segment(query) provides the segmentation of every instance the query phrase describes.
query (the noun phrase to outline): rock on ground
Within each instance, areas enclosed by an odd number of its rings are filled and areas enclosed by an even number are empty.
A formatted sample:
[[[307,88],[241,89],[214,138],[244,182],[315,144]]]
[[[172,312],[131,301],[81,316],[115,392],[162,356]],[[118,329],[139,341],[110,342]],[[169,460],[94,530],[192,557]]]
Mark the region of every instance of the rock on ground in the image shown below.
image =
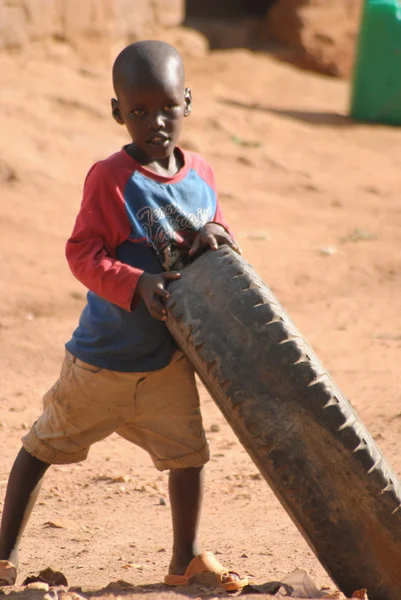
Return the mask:
[[[268,13],[263,28],[263,35],[282,43],[286,46],[283,57],[303,68],[315,70],[330,75],[344,77],[349,77],[352,71],[356,40],[359,28],[362,0],[338,0],[331,2],[324,0],[278,0]]]

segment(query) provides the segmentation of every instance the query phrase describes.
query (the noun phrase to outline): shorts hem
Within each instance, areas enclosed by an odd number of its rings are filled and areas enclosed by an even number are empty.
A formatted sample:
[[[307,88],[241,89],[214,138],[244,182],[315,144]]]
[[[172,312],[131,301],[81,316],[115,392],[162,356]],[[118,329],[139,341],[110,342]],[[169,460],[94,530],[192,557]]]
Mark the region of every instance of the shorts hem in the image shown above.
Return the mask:
[[[30,455],[47,464],[71,464],[84,461],[87,457],[89,452],[89,448],[84,449],[73,453],[68,453],[52,448],[47,444],[39,439],[34,431],[32,429],[26,436],[22,438],[22,443],[23,447]]]
[[[200,451],[187,454],[176,458],[160,459],[152,457],[153,462],[157,470],[161,471],[175,469],[179,469],[201,467],[209,461],[210,457],[209,445],[208,445],[207,441]]]

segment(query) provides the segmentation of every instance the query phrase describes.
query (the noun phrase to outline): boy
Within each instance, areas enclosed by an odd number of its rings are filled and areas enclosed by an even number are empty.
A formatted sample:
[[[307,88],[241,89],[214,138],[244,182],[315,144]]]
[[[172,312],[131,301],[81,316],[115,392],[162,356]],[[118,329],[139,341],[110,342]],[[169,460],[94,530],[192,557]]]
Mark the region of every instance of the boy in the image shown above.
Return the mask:
[[[114,432],[147,450],[159,470],[169,469],[169,489],[173,526],[173,555],[165,582],[169,585],[184,585],[192,574],[212,570],[225,590],[241,589],[248,582],[222,567],[211,553],[199,554],[196,539],[202,492],[202,470],[209,457],[193,372],[185,357],[176,347],[165,325],[166,312],[162,301],[170,296],[165,287],[167,282],[180,277],[178,271],[201,249],[226,244],[239,251],[225,225],[217,201],[212,170],[201,157],[182,151],[177,146],[183,119],[191,113],[191,91],[184,87],[184,71],[180,54],[169,45],[158,41],[145,41],[130,45],[121,52],[113,65],[113,83],[116,97],[111,100],[113,118],[126,128],[133,141],[120,151],[92,167],[85,181],[82,205],[71,237],[67,242],[66,255],[72,272],[90,291],[78,327],[66,347],[66,355],[59,380],[44,397],[44,411],[26,436],[9,478],[0,531],[0,585],[15,584],[20,538],[38,494],[42,479],[50,464],[67,464],[85,460],[91,445]]]

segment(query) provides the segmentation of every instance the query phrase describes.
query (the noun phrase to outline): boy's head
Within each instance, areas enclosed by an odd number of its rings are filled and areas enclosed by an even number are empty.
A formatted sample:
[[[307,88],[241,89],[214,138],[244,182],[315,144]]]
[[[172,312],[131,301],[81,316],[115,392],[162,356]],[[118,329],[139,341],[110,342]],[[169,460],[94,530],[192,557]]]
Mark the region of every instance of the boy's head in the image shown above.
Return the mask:
[[[113,66],[113,84],[116,97],[111,100],[113,118],[120,124],[125,125],[135,145],[136,149],[146,159],[154,160],[166,158],[171,155],[178,141],[184,117],[191,113],[191,91],[184,87],[184,69],[181,57],[177,50],[168,44],[160,41],[141,41],[129,45],[118,55]]]

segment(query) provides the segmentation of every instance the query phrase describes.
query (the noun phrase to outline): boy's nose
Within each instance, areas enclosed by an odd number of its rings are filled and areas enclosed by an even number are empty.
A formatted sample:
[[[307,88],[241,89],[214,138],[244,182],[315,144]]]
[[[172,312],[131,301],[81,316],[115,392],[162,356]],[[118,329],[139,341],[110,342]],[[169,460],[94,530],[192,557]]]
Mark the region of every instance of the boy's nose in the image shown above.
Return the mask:
[[[155,114],[151,120],[150,125],[151,128],[159,130],[164,128],[165,127],[165,123],[162,115],[160,114]]]

